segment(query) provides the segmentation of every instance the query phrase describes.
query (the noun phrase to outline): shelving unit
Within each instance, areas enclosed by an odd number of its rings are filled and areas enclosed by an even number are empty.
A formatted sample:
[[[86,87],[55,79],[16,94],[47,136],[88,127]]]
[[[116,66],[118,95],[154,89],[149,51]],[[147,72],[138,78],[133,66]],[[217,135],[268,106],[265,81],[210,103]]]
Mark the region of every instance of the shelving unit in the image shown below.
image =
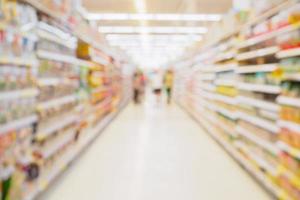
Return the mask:
[[[29,19],[23,19],[22,23],[32,24],[28,32],[18,32],[21,25],[19,21],[14,25],[16,37],[23,37],[27,43],[20,43],[19,51],[15,51],[16,47],[11,49],[10,55],[2,54],[0,60],[0,108],[0,185],[15,178],[19,178],[18,184],[11,187],[8,194],[11,199],[33,200],[51,185],[52,181],[68,167],[94,140],[128,102],[131,95],[130,85],[131,81],[130,74],[123,74],[122,68],[130,64],[114,55],[112,51],[106,45],[102,44],[98,34],[75,12],[66,12],[59,7],[55,9],[49,9],[48,1],[30,0],[12,2],[8,7],[15,10],[17,5],[20,12],[26,9]],[[89,50],[84,56],[78,48],[83,44],[87,46]],[[3,179],[1,175],[2,170],[7,171],[8,169],[12,172]],[[7,5],[3,5],[0,9],[5,9]],[[0,187],[0,196],[2,196],[2,187]],[[10,20],[4,23],[10,25]],[[88,41],[84,35],[89,35]],[[13,70],[17,70],[16,76]]]
[[[179,68],[176,74],[176,100],[204,129],[248,172],[277,199],[293,200],[300,199],[300,178],[299,174],[300,164],[299,159],[300,154],[299,137],[300,129],[299,110],[300,102],[299,67],[297,61],[300,57],[298,44],[291,42],[299,40],[299,20],[290,21],[292,15],[299,16],[299,1],[284,1],[283,2],[231,32],[204,46],[200,52],[189,60],[181,63],[191,63],[187,66]]]

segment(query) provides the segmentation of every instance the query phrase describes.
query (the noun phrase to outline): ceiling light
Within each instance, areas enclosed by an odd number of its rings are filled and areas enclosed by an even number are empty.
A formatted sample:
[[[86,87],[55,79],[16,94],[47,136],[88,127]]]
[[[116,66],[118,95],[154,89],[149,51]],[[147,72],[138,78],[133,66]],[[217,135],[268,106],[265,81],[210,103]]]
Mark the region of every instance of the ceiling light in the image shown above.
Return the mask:
[[[193,42],[200,41],[202,38],[202,36],[198,34],[174,34],[170,35],[162,34],[158,34],[154,35],[148,35],[148,40],[151,41],[170,41],[174,42],[179,41],[189,41]],[[106,38],[109,42],[120,41],[139,41],[138,35],[134,34],[108,34],[107,33]]]
[[[123,13],[115,14],[96,14],[90,13],[87,18],[89,19],[87,20],[94,21],[99,19],[104,20],[129,20],[129,14],[121,14]]]
[[[175,34],[181,33],[198,34],[202,34],[207,32],[207,28],[205,27],[180,27],[176,26],[172,27],[169,26],[165,27],[156,27],[138,26],[140,27],[134,26],[102,26],[100,27],[99,28],[99,32],[104,33],[143,33],[147,32],[148,33]]]
[[[122,21],[133,20],[138,20],[159,21],[219,21],[222,19],[222,15],[218,14],[171,14],[173,13],[167,14],[158,14],[144,13],[146,12],[146,8],[141,8],[144,6],[140,5],[135,6],[137,7],[141,7],[136,9],[141,10],[137,12],[139,13],[105,13],[100,14],[96,13],[90,13],[85,16],[89,20],[118,20]]]
[[[193,44],[193,41],[183,40],[149,40],[148,39],[147,44],[152,45],[185,45]],[[109,44],[114,46],[123,45],[142,45],[142,42],[139,40],[118,40],[114,41],[110,41]]]
[[[144,45],[147,45],[149,49],[152,49],[154,47],[174,47],[172,46],[185,47],[191,45],[189,44],[184,43],[180,44],[173,44],[171,45],[167,43],[156,44],[146,43]],[[118,46],[127,48],[130,47],[139,47],[141,49],[143,45],[144,44],[140,43],[122,43],[124,44],[119,43],[117,44],[109,44],[112,46]]]
[[[145,20],[150,21],[154,16],[154,15],[142,13],[138,14],[128,14],[128,20],[132,20],[145,21]]]

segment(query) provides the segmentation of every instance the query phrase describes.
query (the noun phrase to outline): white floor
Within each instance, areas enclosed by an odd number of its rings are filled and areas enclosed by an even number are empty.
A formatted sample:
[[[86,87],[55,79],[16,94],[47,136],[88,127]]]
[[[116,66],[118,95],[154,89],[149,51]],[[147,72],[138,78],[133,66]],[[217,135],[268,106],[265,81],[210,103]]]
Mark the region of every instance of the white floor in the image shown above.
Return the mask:
[[[271,199],[259,185],[244,171],[185,113],[176,106],[164,107],[156,107],[149,104],[145,107],[130,105],[102,134],[94,143],[74,164],[40,199],[45,200],[162,200],[266,200]]]

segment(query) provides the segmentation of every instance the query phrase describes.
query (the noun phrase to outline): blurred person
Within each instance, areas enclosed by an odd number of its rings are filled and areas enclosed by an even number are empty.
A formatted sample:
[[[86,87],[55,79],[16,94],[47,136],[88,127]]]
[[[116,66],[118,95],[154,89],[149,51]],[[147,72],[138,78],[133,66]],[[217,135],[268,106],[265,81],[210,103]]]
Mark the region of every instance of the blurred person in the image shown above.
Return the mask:
[[[163,79],[160,72],[159,71],[155,71],[152,77],[152,81],[151,84],[152,82],[153,93],[154,93],[156,97],[156,101],[158,105],[159,104],[161,100],[161,94],[163,86]]]
[[[174,74],[172,70],[167,70],[167,71],[164,76],[164,87],[166,91],[167,95],[167,103],[170,104],[171,104],[172,95],[173,87],[174,78]]]
[[[133,99],[135,104],[139,104],[140,102],[141,95],[143,88],[143,77],[142,72],[138,71],[134,73],[133,78]]]
[[[140,82],[141,80],[140,95],[140,100],[143,100],[145,95],[145,89],[147,81],[147,77],[146,76],[143,72],[142,70],[140,73],[140,80],[141,78]]]

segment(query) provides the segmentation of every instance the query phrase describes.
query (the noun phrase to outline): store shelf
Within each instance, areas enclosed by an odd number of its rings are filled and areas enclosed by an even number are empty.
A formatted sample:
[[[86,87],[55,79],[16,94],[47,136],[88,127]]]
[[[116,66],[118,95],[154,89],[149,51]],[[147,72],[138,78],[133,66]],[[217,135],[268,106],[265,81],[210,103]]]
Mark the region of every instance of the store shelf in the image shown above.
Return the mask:
[[[3,125],[0,125],[0,135],[6,134],[8,132],[13,130],[17,130],[24,127],[29,126],[36,122],[37,122],[38,118],[36,115],[32,115],[30,116],[24,117],[20,119],[15,120],[7,123]]]
[[[76,47],[76,41],[69,41],[65,39],[61,38],[58,37],[58,36],[46,31],[39,29],[38,31],[37,29],[37,34],[40,38],[45,39],[64,46],[70,49],[75,49]],[[50,26],[49,24],[48,26]]]
[[[265,85],[261,84],[249,83],[239,82],[241,83],[237,83],[237,88],[241,90],[257,92],[273,94],[278,94],[282,91],[281,90],[280,86],[272,85]]]
[[[280,108],[280,106],[278,104],[261,100],[248,97],[244,96],[238,96],[237,99],[237,101],[241,104],[249,105],[255,107],[256,107],[267,110],[275,112],[279,112]]]
[[[270,179],[268,179],[266,175],[260,171],[254,166],[245,158],[241,155],[234,149],[227,144],[226,143],[226,147],[225,147],[230,154],[255,178],[273,195],[279,199],[281,199],[290,200],[288,196],[278,187],[271,182]]]
[[[201,119],[192,111],[188,109],[186,109],[190,114],[203,128],[207,130],[207,131],[228,153],[231,156],[251,175],[260,183],[265,187],[267,191],[268,191],[275,197],[279,199],[286,200],[291,200],[289,196],[281,189],[272,183],[267,177],[267,176],[260,171],[255,167],[245,158],[235,149],[233,145],[225,141],[224,139],[217,135],[216,130],[215,128],[210,125],[210,122],[203,119]]]
[[[215,72],[215,70],[216,66],[214,65],[206,66],[202,64],[201,65],[197,66],[199,65],[194,66],[193,70],[195,70],[195,73],[200,73],[198,72],[203,73],[211,73]]]
[[[242,156],[238,156],[237,159],[239,159],[240,162],[250,174],[251,174],[267,189],[275,198],[283,200],[292,200],[284,190],[272,183],[270,179],[265,175],[257,169],[250,164],[246,159],[241,157]]]
[[[236,105],[237,101],[235,97],[231,97],[215,93],[215,94],[212,95],[212,99],[215,100],[228,104],[232,105]]]
[[[218,122],[217,120],[215,121],[218,127],[222,129],[225,133],[229,134],[231,137],[236,138],[237,138],[238,134],[236,132],[233,128],[233,127],[230,126],[223,123],[224,122]]]
[[[237,64],[233,63],[235,64],[227,64],[221,65],[217,65],[213,68],[213,72],[220,73],[233,71],[237,68]]]
[[[214,81],[215,85],[219,86],[234,87],[235,87],[236,83],[237,82],[233,79],[218,79]]]
[[[73,30],[75,31],[74,34],[79,38],[86,43],[90,44],[92,46],[97,49],[101,50],[103,52],[107,53],[107,55],[111,55],[111,56],[115,57],[113,52],[109,49],[109,47],[96,41],[95,41],[85,33],[83,33],[78,29]]]
[[[211,103],[204,106],[211,110],[216,112],[232,120],[237,120],[238,116],[236,112],[235,111],[231,111],[227,109],[221,107],[214,104],[211,104]]]
[[[300,82],[300,73],[294,73],[292,74],[286,74],[282,77],[282,81],[291,81]]]
[[[255,73],[268,72],[272,72],[276,70],[277,68],[278,70],[278,63],[274,63],[276,64],[272,64],[256,65],[251,65],[238,67],[235,72],[239,74],[244,74]]]
[[[282,165],[279,165],[278,169],[278,173],[282,176],[283,176],[288,179],[289,182],[299,190],[300,188],[300,180],[299,176],[288,169]]]
[[[111,103],[112,103],[113,100],[111,96],[110,96],[108,97],[107,97],[99,103],[96,105],[95,104],[95,108],[99,108],[97,109],[102,108],[106,106]]]
[[[280,120],[278,122],[278,126],[282,128],[286,128],[291,130],[292,131],[296,131],[294,132],[300,133],[300,124],[295,123],[290,121]]]
[[[242,112],[238,112],[238,115],[239,119],[243,120],[256,126],[271,132],[274,134],[277,134],[279,132],[279,128],[276,123],[273,123],[267,120],[261,119],[263,118],[258,117]]]
[[[292,24],[285,27],[280,28],[276,30],[271,31],[267,33],[263,34],[262,35],[251,38],[243,42],[239,45],[236,47],[240,48],[240,49],[249,47],[274,38],[285,33],[291,32],[300,28],[300,24]]]
[[[277,101],[279,104],[291,106],[295,107],[299,107],[300,109],[300,99],[295,97],[281,96],[280,95],[277,99]]]
[[[87,135],[82,138],[73,148],[69,150],[67,154],[62,157],[60,161],[55,167],[49,175],[45,177],[41,177],[43,178],[37,181],[39,182],[35,185],[36,187],[31,190],[23,200],[33,200],[37,198],[42,192],[46,190],[53,181],[78,157],[83,151],[89,147],[89,146],[101,132],[114,118],[117,114],[116,112],[112,113],[107,116],[102,120],[93,128],[87,131]],[[120,104],[119,109],[121,109],[128,103],[129,99],[126,99]]]
[[[242,61],[247,60],[258,58],[260,57],[271,56],[275,54],[280,50],[279,47],[275,46],[270,46],[272,47],[267,47],[265,48],[252,51],[244,53],[241,53],[236,56],[236,58],[238,61]]]
[[[67,63],[73,64],[75,61],[75,57],[70,55],[64,55],[60,53],[56,53],[43,50],[38,50],[37,52],[37,56],[40,58],[44,59],[57,61]]]
[[[4,136],[0,142],[8,145],[2,145],[1,152],[0,167],[6,163],[16,168],[18,164],[18,156],[13,156],[15,151],[29,153],[27,162],[38,163],[39,167],[38,177],[33,181],[20,180],[18,186],[21,188],[11,188],[10,193],[20,189],[21,193],[16,195],[27,195],[21,200],[31,200],[36,199],[73,160],[98,136],[100,132],[112,119],[118,112],[121,99],[132,92],[121,87],[125,81],[131,82],[130,73],[125,75],[123,69],[134,69],[127,57],[122,57],[109,47],[93,27],[80,16],[71,2],[65,2],[61,5],[45,0],[21,0],[13,3],[9,2],[0,3],[2,11],[9,10],[19,10],[13,15],[5,16],[4,23],[0,24],[4,33],[8,33],[10,40],[1,46],[7,51],[0,58],[0,62],[5,68],[2,73],[9,79],[0,92],[0,100],[6,112],[3,121],[9,121],[0,125],[0,137]],[[89,95],[91,85],[90,81],[93,72],[103,70],[102,77],[109,79],[107,85],[113,89],[112,94],[102,94],[103,98],[111,95],[110,99],[92,106],[93,95]],[[81,41],[87,41],[92,49],[90,53],[99,53],[100,57],[90,61],[91,55],[85,56],[88,60],[76,58],[76,52],[82,50]],[[51,100],[46,98],[44,102],[39,102],[43,95],[47,97],[48,87],[52,88],[53,92],[58,94],[65,90],[70,90],[68,96],[53,95]],[[22,78],[15,87],[12,81]],[[77,132],[80,127],[81,137],[75,138]],[[14,137],[16,134],[25,134],[24,138]],[[26,176],[26,170],[19,173],[21,177]],[[38,66],[45,61],[50,61],[44,63],[41,70]],[[24,83],[26,77],[32,81]],[[80,87],[80,83],[84,83],[84,87]],[[23,83],[23,87],[18,86]],[[80,44],[76,44],[80,40]],[[101,98],[101,94],[97,97]]]
[[[101,65],[102,65],[106,66],[110,64],[110,62],[109,61],[104,59],[100,57],[92,57],[92,61],[93,61],[100,64]]]
[[[217,93],[213,93],[202,91],[197,94],[204,98],[211,100],[214,100],[222,102],[228,104],[232,105],[236,105],[237,101],[235,97],[231,97],[223,95]]]
[[[10,91],[0,92],[0,101],[3,100],[11,100],[20,98],[24,98],[35,97],[39,94],[39,91],[35,88],[27,88],[29,89],[25,89]]]
[[[111,86],[101,86],[92,90],[93,93],[98,93],[108,91],[113,88],[109,87]]]
[[[61,81],[61,79],[57,78],[39,78],[37,82],[39,86],[53,86],[58,85]]]
[[[94,64],[88,61],[82,60],[70,55],[63,55],[59,53],[56,53],[43,50],[38,50],[37,52],[37,56],[40,58],[50,60],[72,64],[74,64],[75,66],[92,67],[90,68],[94,67]]]
[[[274,2],[274,6],[244,25],[218,39],[214,41],[213,46],[205,46],[195,57],[203,57],[202,61],[194,59],[190,66],[197,65],[203,67],[199,74],[192,75],[186,80],[177,80],[187,88],[193,87],[201,75],[209,73],[215,74],[215,78],[206,83],[213,83],[218,86],[225,86],[236,87],[238,93],[234,104],[230,104],[228,110],[237,110],[237,118],[236,123],[218,115],[219,114],[225,116],[218,107],[219,103],[214,92],[201,92],[197,90],[191,91],[200,98],[188,99],[184,98],[185,93],[181,94],[183,104],[188,105],[186,109],[233,157],[278,199],[291,200],[289,189],[280,184],[282,177],[278,168],[283,162],[280,156],[283,151],[300,160],[300,150],[287,144],[278,144],[270,138],[277,138],[281,132],[280,128],[290,129],[293,134],[300,133],[300,124],[288,121],[280,120],[280,114],[282,106],[292,106],[296,109],[300,107],[300,100],[295,97],[283,96],[281,84],[273,84],[268,81],[263,82],[258,80],[260,74],[267,76],[281,72],[281,65],[285,64],[284,58],[300,57],[300,48],[285,50],[280,49],[283,43],[287,45],[297,39],[297,33],[300,29],[300,22],[293,24],[286,24],[286,18],[293,17],[295,10],[299,5],[299,1],[291,0],[286,0],[282,3]],[[236,51],[240,52],[233,58],[228,57],[228,63],[238,62],[239,66],[227,69],[214,63],[224,58],[228,51]],[[300,73],[283,73],[280,81],[287,81],[300,82]],[[292,176],[285,172],[285,176],[289,178],[289,182],[300,187],[300,177]],[[229,128],[232,128],[237,136],[229,137],[224,133],[230,133]],[[272,31],[260,32],[269,25],[273,26]],[[216,87],[217,92],[227,92],[225,87]],[[233,127],[222,127],[223,121],[227,123]],[[296,170],[296,163],[291,162],[292,167]],[[227,105],[220,104],[220,108],[227,108]],[[258,134],[260,129],[265,136]],[[249,39],[241,41],[242,36]],[[189,71],[189,67],[186,67],[185,71]],[[248,37],[251,33],[256,35]],[[230,112],[225,112],[228,117]],[[273,157],[270,161],[269,156]]]
[[[223,122],[219,121],[217,117],[212,115],[209,113],[208,112],[205,116],[201,116],[204,118],[214,125],[215,126],[222,130],[225,133],[229,135],[234,138],[238,137],[234,129],[228,125]],[[205,108],[207,108],[214,112],[217,112],[216,109],[212,108],[210,103],[208,102],[200,104],[203,105],[204,105]],[[196,107],[198,108],[197,111],[197,112],[201,113],[206,111],[202,108],[204,107]]]
[[[285,152],[289,153],[292,156],[298,159],[300,159],[300,150],[289,145],[282,141],[281,141],[277,142],[277,144],[278,148]]]
[[[274,155],[278,155],[279,151],[279,150],[276,145],[259,137],[254,134],[256,133],[251,133],[246,129],[240,126],[237,126],[236,129],[237,133],[238,133],[254,143],[258,145],[266,150],[270,152]]]
[[[55,99],[41,103],[40,102],[37,106],[38,110],[46,110],[54,107],[58,107],[63,105],[66,104],[77,101],[77,96],[72,94],[72,95],[65,96],[60,98]]]
[[[211,81],[215,79],[216,77],[216,75],[214,74],[203,74],[197,78],[199,79],[197,80],[207,81]]]
[[[217,86],[207,83],[200,83],[199,86],[197,84],[196,88],[200,88],[201,90],[212,91],[210,92],[215,91],[216,87]]]
[[[233,59],[235,58],[236,54],[236,52],[226,52],[224,53],[223,53],[218,56],[217,57],[214,61],[214,63],[218,63],[219,62],[228,60]]]
[[[61,139],[60,137],[58,142],[57,140],[56,143],[50,146],[51,147],[44,150],[42,150],[41,154],[43,159],[47,160],[48,159],[52,156],[58,151],[62,148],[68,143],[69,143],[74,140],[75,130],[71,130],[66,133],[63,134],[65,134]]]
[[[254,17],[253,19],[246,23],[243,27],[243,29],[246,29],[267,19],[275,15],[281,11],[290,7],[296,4],[297,1],[293,0],[283,0],[282,2],[272,8],[269,9],[264,12],[263,13],[259,15]]]
[[[42,12],[45,13],[55,19],[61,21],[65,21],[67,20],[67,16],[64,12],[64,14],[57,12],[54,11],[56,10],[53,10],[47,7],[43,4],[44,3],[38,0],[21,0],[23,1],[30,4],[31,5]]]
[[[49,122],[49,125],[45,127],[41,128],[43,130],[39,130],[37,135],[36,136],[37,139],[39,140],[43,140],[51,135],[65,127],[70,125],[76,122],[78,118],[78,116],[73,115],[69,115],[67,116],[62,116],[54,121]]]
[[[66,78],[41,78],[37,80],[37,84],[40,86],[55,86],[61,84],[75,84],[76,82],[76,81]]]
[[[265,160],[259,156],[250,151],[249,149],[244,143],[240,142],[235,142],[235,146],[248,156],[251,160],[255,162],[256,165],[258,165],[260,169],[263,169],[274,177],[278,176],[277,175],[277,171],[276,167],[273,166]]]
[[[300,55],[300,48],[292,48],[294,49],[283,50],[279,51],[276,55],[276,57],[280,59],[294,57],[299,57]]]
[[[266,19],[271,17],[279,12],[296,4],[297,1],[293,0],[284,0],[283,2],[270,9],[269,9],[261,14],[256,16],[245,24],[243,25],[239,25],[233,30],[229,32],[224,33],[221,37],[219,37],[205,45],[205,46],[201,49],[206,50],[214,46],[231,37],[241,32],[241,31],[249,29],[250,27],[255,25]]]
[[[2,57],[4,56],[0,57],[0,64],[9,64],[25,66],[37,66],[38,64],[38,60],[34,57],[27,56],[26,58],[18,57]]]

